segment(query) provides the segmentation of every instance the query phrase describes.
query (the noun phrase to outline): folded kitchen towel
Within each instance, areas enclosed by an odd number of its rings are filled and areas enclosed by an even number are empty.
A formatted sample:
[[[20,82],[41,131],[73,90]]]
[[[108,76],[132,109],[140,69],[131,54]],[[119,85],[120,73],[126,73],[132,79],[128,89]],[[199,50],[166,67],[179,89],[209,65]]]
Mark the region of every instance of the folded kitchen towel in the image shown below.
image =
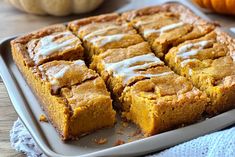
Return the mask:
[[[43,154],[39,147],[38,147],[28,131],[24,126],[20,120],[19,117],[14,123],[14,124],[10,132],[10,140],[12,147],[16,150],[25,154],[29,157],[45,157],[47,156]]]
[[[220,131],[203,136],[199,137],[195,139],[175,146],[165,150],[159,153],[151,155],[148,156],[151,157],[235,157],[235,127],[231,127],[231,128]]]
[[[232,127],[227,129],[199,137],[195,139],[178,145],[165,150],[159,153],[148,155],[150,157],[235,157],[235,127]],[[11,131],[10,132],[10,140],[13,148],[17,150],[18,151],[25,153],[28,157],[46,157],[38,147],[27,130],[19,119],[14,123],[14,124]]]

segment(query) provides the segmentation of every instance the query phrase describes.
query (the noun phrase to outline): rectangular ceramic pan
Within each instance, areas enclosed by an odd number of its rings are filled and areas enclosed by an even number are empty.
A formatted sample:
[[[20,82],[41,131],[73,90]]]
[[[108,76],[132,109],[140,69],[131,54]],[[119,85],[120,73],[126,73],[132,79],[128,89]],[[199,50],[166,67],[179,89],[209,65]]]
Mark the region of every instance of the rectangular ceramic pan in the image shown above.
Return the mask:
[[[70,156],[126,156],[141,155],[158,151],[183,142],[214,131],[222,129],[235,123],[235,109],[189,126],[170,131],[146,138],[142,138],[137,140],[131,138],[130,134],[133,134],[136,130],[135,126],[131,125],[128,127],[123,127],[120,123],[120,119],[114,128],[105,129],[86,136],[77,141],[62,142],[51,124],[39,122],[39,117],[43,112],[40,107],[38,100],[37,100],[21,74],[18,70],[12,59],[10,47],[10,42],[13,38],[2,41],[0,48],[0,73],[8,92],[13,105],[20,118],[38,145],[45,154],[49,156],[59,157]],[[99,137],[108,138],[108,144],[100,145],[95,144],[94,139]],[[194,7],[188,3],[183,3],[198,15],[205,19],[209,19]],[[117,146],[113,146],[118,139],[125,140],[133,140],[135,141]],[[119,129],[123,129],[124,134],[119,134],[117,133]]]

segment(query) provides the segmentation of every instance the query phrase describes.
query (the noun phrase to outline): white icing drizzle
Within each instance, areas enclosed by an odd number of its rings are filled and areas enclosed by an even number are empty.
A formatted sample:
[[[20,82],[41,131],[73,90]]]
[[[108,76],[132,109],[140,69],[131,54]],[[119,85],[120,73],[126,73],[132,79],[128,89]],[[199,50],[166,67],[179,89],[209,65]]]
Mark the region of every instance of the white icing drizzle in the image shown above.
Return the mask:
[[[79,65],[85,65],[85,62],[82,60],[77,60],[73,62],[74,64]]]
[[[50,55],[59,50],[65,47],[70,45],[72,43],[76,41],[78,41],[76,37],[72,38],[71,39],[60,42],[54,42],[55,39],[60,36],[67,36],[72,35],[72,33],[68,31],[60,33],[52,35],[51,35],[44,37],[39,40],[40,46],[37,50],[37,54],[36,52],[34,59],[36,62],[40,56],[44,56],[43,57]]]
[[[110,30],[119,28],[122,26],[112,25],[114,26],[110,26],[100,29],[96,30],[88,34],[83,37],[83,40],[87,40],[89,38],[93,36],[101,35],[101,34],[105,33]]]
[[[193,71],[192,70],[190,67],[189,72],[189,76],[192,76]]]
[[[137,21],[135,24],[136,27],[140,27],[138,26],[149,24],[155,22],[154,20],[149,20],[151,21]]]
[[[169,71],[165,72],[156,74],[147,74],[133,73],[127,73],[125,76],[124,80],[124,84],[126,84],[128,81],[129,80],[134,77],[141,76],[148,78],[155,77],[163,76],[171,74],[173,74],[173,71]],[[127,72],[129,72],[128,70]]]
[[[204,40],[196,43],[190,43],[182,46],[178,49],[177,56],[183,58],[183,59],[187,59],[191,56],[192,56],[196,55],[199,51],[205,48],[211,41]],[[194,47],[198,47],[199,48],[190,49]]]
[[[95,39],[90,40],[90,42],[94,44],[96,46],[102,47],[103,46],[107,44],[112,42],[121,40],[126,34],[113,34],[115,35],[100,36],[93,38]]]
[[[235,54],[234,54],[232,56],[231,54],[231,58],[233,59],[233,62],[235,62]]]
[[[154,33],[160,33],[160,35],[165,32],[179,27],[184,25],[184,23],[182,22],[178,22],[180,23],[176,23],[164,26],[159,29],[148,29],[144,30],[143,35],[145,36],[143,37],[148,37],[150,35]]]
[[[187,64],[191,62],[198,61],[197,59],[185,59],[187,60],[183,60],[181,63],[181,67],[183,67],[187,65]]]
[[[200,50],[198,49],[193,49],[191,50],[186,52],[178,55],[180,57],[184,59],[186,59],[190,57],[191,56],[193,56],[197,54]]]
[[[64,78],[63,77],[68,70],[74,68],[71,66],[76,65],[85,65],[84,61],[80,60],[76,60],[78,61],[74,61],[72,64],[64,65],[64,67],[59,70],[56,69],[59,67],[52,67],[46,71],[46,75],[48,76],[49,82],[53,85],[59,84],[58,83],[58,81],[56,81],[60,78]],[[56,71],[58,72],[55,72]]]
[[[67,65],[65,66],[56,73],[54,73],[52,77],[58,79],[58,78],[62,78],[66,72],[71,68],[69,67],[71,66]]]
[[[126,59],[125,59],[121,61],[113,63],[103,63],[105,67],[105,68],[109,73],[113,73],[113,76],[118,77],[123,77],[123,83],[125,84],[132,78],[138,76],[143,76],[148,78],[156,76],[160,76],[167,75],[173,73],[172,71],[158,74],[144,74],[138,73],[134,70],[142,70],[150,67],[157,64],[161,65],[165,64],[162,61],[153,54],[151,53],[143,55],[130,58]],[[148,62],[141,65],[130,66],[136,63],[138,62]]]

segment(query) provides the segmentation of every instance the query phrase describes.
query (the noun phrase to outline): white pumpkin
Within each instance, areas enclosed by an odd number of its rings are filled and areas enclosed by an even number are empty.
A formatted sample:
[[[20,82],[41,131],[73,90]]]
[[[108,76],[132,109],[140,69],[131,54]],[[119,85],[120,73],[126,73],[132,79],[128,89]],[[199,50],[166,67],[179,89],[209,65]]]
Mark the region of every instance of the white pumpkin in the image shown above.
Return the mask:
[[[21,10],[30,13],[35,14],[44,15],[48,14],[58,16],[64,16],[73,13],[77,14],[89,12],[97,8],[103,1],[104,0],[8,0],[12,5]]]

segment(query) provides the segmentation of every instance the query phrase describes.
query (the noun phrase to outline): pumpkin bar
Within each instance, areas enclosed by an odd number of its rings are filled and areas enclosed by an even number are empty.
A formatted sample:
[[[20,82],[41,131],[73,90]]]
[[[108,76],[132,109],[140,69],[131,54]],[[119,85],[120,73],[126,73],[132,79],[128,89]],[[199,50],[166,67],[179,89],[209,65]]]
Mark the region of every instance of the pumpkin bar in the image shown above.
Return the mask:
[[[142,42],[143,40],[140,35],[137,34],[136,30],[132,28],[129,24],[122,20],[118,14],[112,13],[114,14],[108,14],[97,16],[87,18],[79,20],[76,20],[69,23],[68,26],[83,42],[88,54],[88,58],[90,58],[95,54],[99,54],[107,50],[108,49],[119,48],[123,48]]]
[[[77,42],[62,44],[64,39],[59,39],[61,36],[56,37],[53,41],[46,44],[47,48],[46,50],[38,48],[39,50],[34,48],[35,52],[33,52],[27,47],[32,40],[34,40],[35,33],[33,34],[17,38],[11,42],[13,59],[28,83],[41,103],[42,108],[44,109],[50,121],[60,134],[62,139],[65,140],[77,138],[101,128],[106,127],[113,126],[115,122],[115,112],[112,108],[112,101],[110,97],[110,94],[107,90],[104,82],[95,71],[88,69],[83,60],[73,60],[79,57],[83,58],[83,48],[75,49],[78,43]],[[35,54],[39,53],[40,54],[49,49],[51,50],[50,54],[46,56],[34,57],[30,57],[30,53]],[[73,58],[67,57],[66,53],[70,53]],[[45,38],[50,38],[52,34],[42,37]],[[35,34],[40,35],[46,30],[42,30],[42,33],[38,32]],[[43,38],[39,37],[38,46],[40,47],[39,41]],[[54,26],[56,31],[57,27],[63,28],[61,26]],[[80,41],[74,35],[74,40]]]
[[[67,87],[73,85],[80,84],[85,81],[91,79],[95,78],[99,75],[92,70],[87,68],[87,67],[84,62],[85,61],[79,60],[73,61],[66,61],[60,60],[62,61],[56,61],[56,60],[41,65],[37,68],[39,69],[43,80],[48,80],[46,81],[50,82],[50,87],[51,91],[53,94],[57,94],[59,89],[61,89],[63,87]]]
[[[190,10],[181,5],[176,4],[167,4],[159,6],[150,7],[138,10],[131,11],[123,14],[123,18],[130,22],[138,31],[143,37],[143,38],[149,42],[156,55],[161,58],[164,56],[171,47],[183,42],[187,40],[198,38],[208,33],[214,29],[214,25],[207,22],[201,19],[197,16],[193,14]]]
[[[188,124],[196,121],[200,119],[205,108],[207,101],[207,96],[197,89],[185,78],[174,73],[171,69],[164,65],[164,63],[152,53],[147,41],[127,48],[111,49],[106,51],[94,57],[91,67],[97,70],[105,81],[115,98],[122,112],[122,116],[127,119],[130,120],[140,126],[145,135],[151,135],[177,127],[183,124]]]
[[[39,67],[43,80],[51,87],[51,91],[60,90],[59,94],[56,94],[55,97],[57,97],[64,101],[64,107],[68,108],[67,119],[63,124],[61,124],[58,112],[61,112],[59,109],[57,112],[56,104],[54,103],[50,103],[52,97],[42,98],[42,100],[45,99],[45,105],[43,107],[47,113],[53,123],[59,120],[55,125],[57,128],[66,124],[68,127],[64,134],[68,133],[68,138],[78,137],[104,127],[111,126],[115,123],[115,112],[112,108],[112,101],[109,93],[107,90],[104,82],[94,71],[87,68],[82,60],[72,61],[54,61],[46,63],[40,66]],[[62,133],[63,137],[67,137]],[[48,105],[52,104],[52,106]]]
[[[31,33],[29,34],[16,39],[13,41],[14,45],[15,51],[20,51],[24,57],[24,62],[29,66],[33,66],[38,65],[54,60],[69,60],[82,59],[84,55],[84,50],[81,44],[82,44],[79,38],[78,38],[63,25],[53,25]]]
[[[203,113],[208,100],[206,94],[193,87],[192,83],[188,81],[185,77],[180,76],[174,73],[166,75],[161,75],[147,79],[139,81],[135,84],[126,88],[123,93],[121,99],[122,102],[128,104],[130,106],[128,111],[123,112],[123,116],[132,121],[140,127],[145,135],[148,136],[163,132],[172,129],[185,125],[193,123],[202,118]]]
[[[107,127],[112,127],[116,121],[115,112],[112,107],[112,101],[110,97],[110,93],[107,90],[104,82],[99,76],[97,78],[83,82],[83,83],[78,85],[74,85],[70,87],[66,87],[61,89],[61,94],[66,100],[72,113],[69,118],[68,125],[69,126],[68,130],[69,136],[74,137],[79,137],[95,131],[102,128]]]
[[[133,84],[138,81],[153,76],[158,75],[158,73],[162,73],[160,75],[167,74],[172,72],[169,68],[163,67],[164,63],[152,53],[150,48],[147,42],[143,42],[136,45],[131,46],[127,48],[111,49],[108,50],[99,55],[95,55],[91,64],[90,67],[98,72],[105,81],[116,100],[118,100],[126,86]],[[117,72],[112,72],[114,68]]]
[[[235,90],[235,69],[234,58],[235,44],[234,40],[226,34],[222,32],[218,29],[198,39],[189,40],[170,50],[165,59],[169,66],[175,70],[178,73],[185,76],[192,81],[195,86],[202,90],[206,92],[211,101],[207,108],[207,112],[211,114],[217,114],[226,111],[235,107],[235,102],[234,98]]]

